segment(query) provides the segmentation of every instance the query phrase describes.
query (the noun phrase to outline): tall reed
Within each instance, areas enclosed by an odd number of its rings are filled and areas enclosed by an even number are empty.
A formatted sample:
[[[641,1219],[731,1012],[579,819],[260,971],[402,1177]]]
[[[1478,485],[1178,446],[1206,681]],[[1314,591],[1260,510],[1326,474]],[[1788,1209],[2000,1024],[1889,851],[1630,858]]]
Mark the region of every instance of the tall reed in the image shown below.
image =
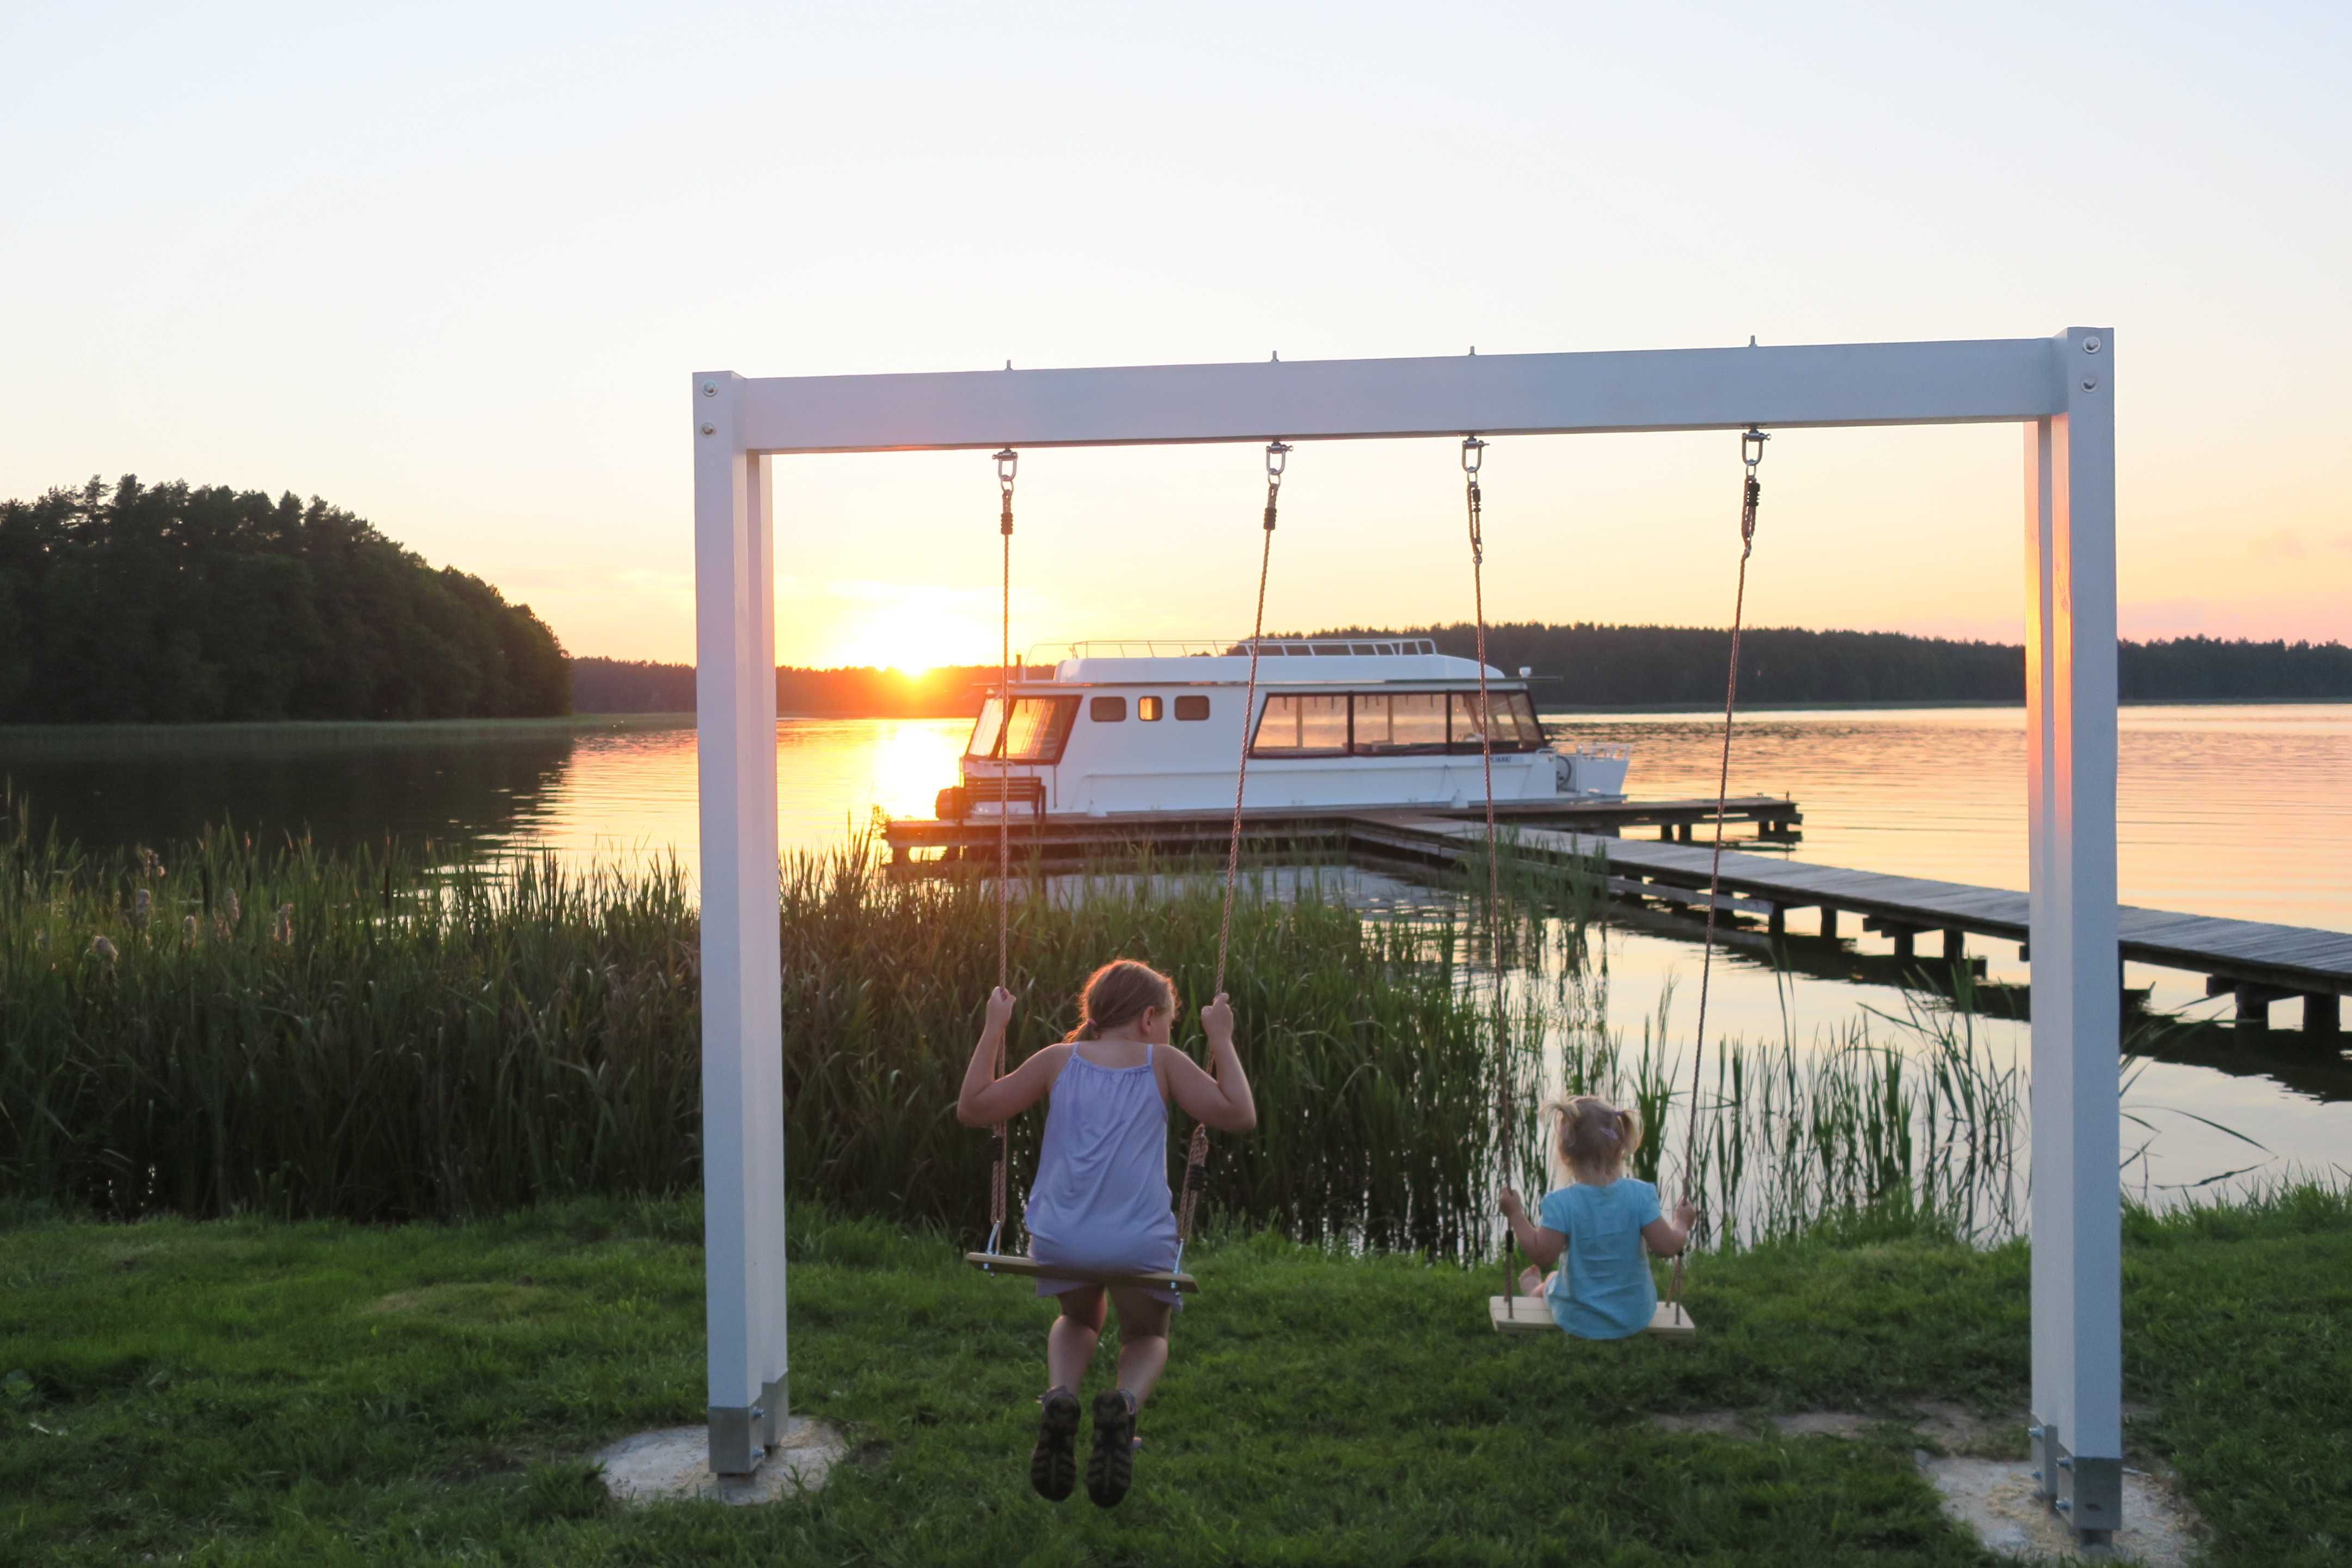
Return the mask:
[[[1638,1109],[1650,1135],[1633,1161],[1633,1174],[1659,1183],[1668,1197],[1687,1190],[1702,1208],[1701,1240],[1729,1247],[1804,1229],[1842,1213],[1895,1210],[1932,1220],[1942,1228],[1991,1241],[2013,1235],[2021,1219],[2025,1176],[2025,1071],[1979,1037],[1969,1008],[1907,993],[1903,1015],[1866,1013],[1809,1042],[1710,1039],[1692,1116],[1693,1086],[1669,984],[1633,1045],[1608,1018],[1606,943],[1596,955],[1563,973],[1550,1056],[1561,1091],[1597,1093]]]
[[[0,853],[0,1194],[68,1201],[111,1214],[267,1212],[379,1219],[469,1214],[572,1193],[673,1193],[698,1180],[699,1067],[696,911],[677,868],[571,870],[549,858],[448,871],[402,849],[326,857],[299,843],[257,848],[226,832],[154,855],[99,856],[27,837],[20,824]],[[1497,1150],[1490,1020],[1456,981],[1454,928],[1366,921],[1307,881],[1275,895],[1254,879],[1238,900],[1228,978],[1265,1123],[1256,1136],[1219,1141],[1210,1212],[1317,1238],[1458,1253],[1481,1234]],[[857,845],[837,855],[793,858],[781,876],[788,1187],[843,1206],[975,1233],[984,1225],[990,1141],[954,1121],[954,1099],[994,973],[994,890],[976,880],[895,880]],[[1192,1007],[1207,1002],[1221,910],[1213,881],[1141,868],[1072,884],[1024,877],[1014,903],[1015,1058],[1066,1033],[1085,974],[1112,956],[1137,956],[1171,972]],[[1020,1171],[1033,1161],[1037,1119],[1028,1118],[1013,1146]]]
[[[564,1194],[672,1192],[693,1181],[698,1085],[694,911],[675,867],[633,875],[567,871],[544,859],[520,860],[500,875],[441,870],[400,849],[326,856],[299,842],[262,849],[223,831],[158,854],[97,856],[18,833],[0,856],[0,1189],[129,1216],[161,1208],[202,1215],[244,1210],[373,1219],[471,1213]]]

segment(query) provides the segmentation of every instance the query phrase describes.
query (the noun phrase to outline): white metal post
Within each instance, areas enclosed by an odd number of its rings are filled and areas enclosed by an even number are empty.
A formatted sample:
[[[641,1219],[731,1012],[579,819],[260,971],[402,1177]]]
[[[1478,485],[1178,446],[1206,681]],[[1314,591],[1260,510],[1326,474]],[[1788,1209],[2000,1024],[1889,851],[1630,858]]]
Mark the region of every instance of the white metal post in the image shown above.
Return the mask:
[[[2116,785],[2117,758],[2113,333],[2102,329],[2074,329],[2058,340],[2066,411],[2027,425],[2027,647],[2032,978],[2032,1357],[2034,1454],[2040,1488],[2084,1540],[2105,1540],[2122,1521],[2119,1127],[2120,980],[2116,907]]]
[[[772,492],[767,460],[747,451],[740,427],[740,377],[723,372],[693,377],[696,512],[703,1130],[710,1466],[719,1474],[749,1474],[772,1442],[787,1400],[775,722]]]

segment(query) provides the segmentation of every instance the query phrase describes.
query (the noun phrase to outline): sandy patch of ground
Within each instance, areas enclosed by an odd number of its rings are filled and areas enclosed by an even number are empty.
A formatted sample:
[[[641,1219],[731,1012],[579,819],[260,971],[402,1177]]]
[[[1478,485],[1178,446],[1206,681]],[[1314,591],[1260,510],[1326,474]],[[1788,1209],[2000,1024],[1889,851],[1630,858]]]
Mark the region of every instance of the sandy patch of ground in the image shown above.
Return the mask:
[[[1772,1426],[1783,1436],[1829,1436],[1857,1439],[1880,1424],[1878,1418],[1858,1413],[1824,1411],[1776,1415],[1770,1418]]]
[[[1746,1417],[1738,1412],[1726,1410],[1680,1414],[1655,1414],[1648,1418],[1652,1425],[1664,1430],[1679,1433],[1701,1433],[1737,1438],[1747,1438],[1754,1436]]]
[[[2022,1457],[2027,1446],[2026,1431],[2032,1417],[2022,1411],[2001,1416],[1987,1416],[1963,1405],[1925,1400],[1913,1406],[1916,1418],[1910,1425],[1917,1435],[1944,1454],[2004,1458]]]

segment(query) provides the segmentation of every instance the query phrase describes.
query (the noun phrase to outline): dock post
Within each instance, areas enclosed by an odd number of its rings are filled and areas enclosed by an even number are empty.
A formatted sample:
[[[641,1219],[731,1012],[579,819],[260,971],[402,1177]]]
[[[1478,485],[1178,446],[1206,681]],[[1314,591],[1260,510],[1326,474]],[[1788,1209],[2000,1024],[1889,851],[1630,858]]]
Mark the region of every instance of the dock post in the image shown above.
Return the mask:
[[[1819,920],[1819,935],[1822,940],[1832,942],[1838,940],[1838,911],[1836,908],[1827,905],[1821,907]]]
[[[1948,963],[1956,963],[1962,962],[1966,956],[1966,932],[1958,928],[1947,928],[1942,931],[1943,957]]]
[[[1768,913],[1768,933],[1770,938],[1777,940],[1786,936],[1786,906],[1776,902],[1770,905]]]
[[[1907,961],[1915,958],[1916,930],[1906,927],[1899,927],[1891,931],[1890,934],[1894,948],[1894,956],[1898,959]]]
[[[2269,1027],[2269,1007],[2275,995],[2268,988],[2252,985],[2239,985],[2234,990],[2234,1025],[2239,1033],[2252,1037],[2266,1035]]]
[[[2031,1117],[2034,1176],[2031,1199],[2031,1371],[2033,1449],[2038,1489],[2083,1544],[2106,1544],[2122,1522],[2120,1158],[2118,937],[2116,890],[2117,637],[2115,535],[2115,338],[2107,329],[2072,328],[2051,342],[2061,411],[2024,425],[2027,739],[2032,973]]]
[[[2306,1043],[2337,1040],[2341,1035],[2341,998],[2334,993],[2307,994],[2304,999],[2304,1033]]]
[[[706,1239],[707,1406],[710,1470],[721,1475],[748,1475],[759,1467],[787,1413],[783,1108],[775,715],[772,489],[769,458],[749,449],[741,425],[739,376],[719,373],[695,375],[690,396],[695,484],[702,1067],[701,1146]]]

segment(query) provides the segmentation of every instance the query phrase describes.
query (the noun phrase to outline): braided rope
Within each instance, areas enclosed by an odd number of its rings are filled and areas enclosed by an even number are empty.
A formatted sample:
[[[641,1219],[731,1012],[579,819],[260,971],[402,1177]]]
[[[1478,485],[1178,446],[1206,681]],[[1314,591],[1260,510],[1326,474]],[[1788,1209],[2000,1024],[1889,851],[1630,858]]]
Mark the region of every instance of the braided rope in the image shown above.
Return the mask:
[[[1288,449],[1277,442],[1270,447],[1267,497],[1265,511],[1261,564],[1253,624],[1234,807],[1231,820],[1213,996],[1224,991],[1240,856],[1247,767],[1250,752],[1265,608],[1282,470],[1276,462]],[[1209,1146],[1206,1126],[1196,1122],[1191,1136],[1178,1208],[1180,1247],[1189,1241],[1201,1193]]]
[[[1483,444],[1474,436],[1465,439],[1465,495],[1474,588],[1486,845],[1488,875],[1486,907],[1487,959],[1495,991],[1497,1136],[1501,1142],[1503,1173],[1508,1177],[1508,1129],[1516,1105],[1515,1078],[1503,1038],[1506,1012],[1505,980],[1500,959],[1498,839],[1492,778],[1491,700],[1487,681],[1486,625],[1483,607],[1483,496],[1475,464],[1483,461]],[[1507,1224],[1503,1263],[1505,1273],[1503,1294],[1507,1300],[1516,1294],[1514,1237]]]
[[[996,750],[999,754],[1000,802],[998,834],[998,872],[997,986],[1009,990],[1010,809],[1010,731],[1011,713],[1009,632],[1013,476],[1008,465],[1016,461],[1008,449],[998,454],[1001,496],[1002,575],[999,709]],[[1008,1211],[1009,1160],[1009,1123],[1000,1121],[992,1128],[995,1149],[991,1192],[991,1251],[997,1247]],[[992,1079],[1003,1077],[1007,1050],[1004,1036],[1000,1034],[992,1060]]]
[[[1690,1102],[1687,1117],[1685,1162],[1682,1173],[1682,1196],[1686,1202],[1693,1194],[1693,1178],[1700,1158],[1697,1127],[1711,963],[1715,943],[1730,759],[1744,615],[1745,581],[1756,525],[1761,487],[1755,469],[1760,459],[1763,437],[1753,432],[1742,439],[1746,466],[1741,518],[1742,552],[1739,559],[1731,635],[1722,748],[1714,836]],[[1675,1258],[1668,1300],[1670,1304],[1678,1303],[1688,1243]],[[1755,441],[1756,458],[1746,458],[1747,442]]]

